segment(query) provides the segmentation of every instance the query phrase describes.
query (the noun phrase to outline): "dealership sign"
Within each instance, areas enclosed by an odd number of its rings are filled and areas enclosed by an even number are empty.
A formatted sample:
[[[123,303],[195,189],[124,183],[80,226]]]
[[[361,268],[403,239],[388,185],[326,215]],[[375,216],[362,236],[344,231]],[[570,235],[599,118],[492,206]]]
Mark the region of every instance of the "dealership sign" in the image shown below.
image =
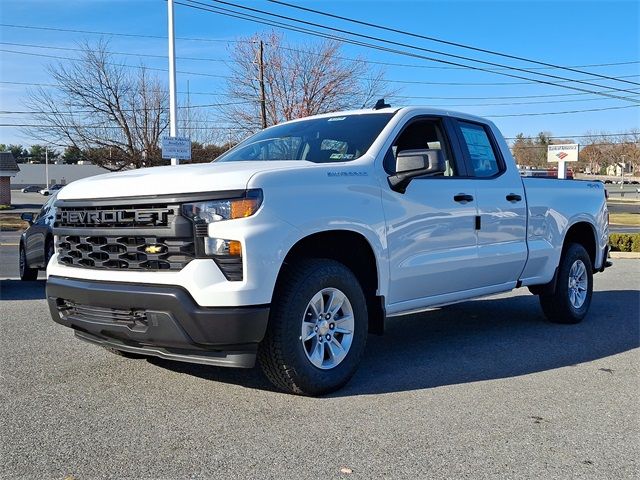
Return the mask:
[[[577,162],[578,158],[579,144],[565,144],[563,145],[548,145],[547,160],[549,162]]]
[[[171,159],[175,158],[179,160],[191,160],[191,142],[189,137],[162,137],[162,159]]]

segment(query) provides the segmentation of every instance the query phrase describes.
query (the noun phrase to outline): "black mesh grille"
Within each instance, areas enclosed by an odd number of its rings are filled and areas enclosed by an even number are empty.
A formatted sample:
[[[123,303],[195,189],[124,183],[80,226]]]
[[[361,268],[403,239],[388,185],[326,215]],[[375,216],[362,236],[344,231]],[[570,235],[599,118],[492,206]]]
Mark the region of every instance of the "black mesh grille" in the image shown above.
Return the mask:
[[[97,269],[132,270],[180,270],[196,257],[192,223],[187,218],[180,216],[180,204],[152,201],[142,204],[124,202],[114,205],[58,205],[54,232],[57,236],[58,262],[70,266]]]
[[[60,263],[73,266],[103,269],[152,270],[180,270],[195,257],[195,251],[193,238],[160,238],[152,236],[101,236],[66,235],[59,236],[57,245]]]

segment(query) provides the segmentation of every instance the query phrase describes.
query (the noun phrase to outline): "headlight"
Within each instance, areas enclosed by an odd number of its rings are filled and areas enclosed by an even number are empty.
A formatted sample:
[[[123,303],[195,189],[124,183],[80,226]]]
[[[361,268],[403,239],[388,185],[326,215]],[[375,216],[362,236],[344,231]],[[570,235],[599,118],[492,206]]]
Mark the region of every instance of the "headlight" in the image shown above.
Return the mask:
[[[244,197],[234,199],[205,201],[186,204],[182,204],[182,214],[196,223],[204,222],[208,224],[224,220],[243,218],[251,216],[256,213],[262,202],[262,190],[258,189],[253,189],[248,191]]]

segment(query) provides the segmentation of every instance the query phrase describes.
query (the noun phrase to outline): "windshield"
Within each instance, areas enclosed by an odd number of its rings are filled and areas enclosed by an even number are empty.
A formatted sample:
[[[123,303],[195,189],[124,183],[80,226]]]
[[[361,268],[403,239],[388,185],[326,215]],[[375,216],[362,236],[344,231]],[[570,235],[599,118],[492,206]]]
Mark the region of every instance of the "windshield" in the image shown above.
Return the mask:
[[[319,163],[340,162],[354,160],[365,153],[392,117],[393,113],[349,115],[310,119],[277,126],[262,131],[246,139],[232,150],[215,160],[222,162],[240,161],[303,160]]]

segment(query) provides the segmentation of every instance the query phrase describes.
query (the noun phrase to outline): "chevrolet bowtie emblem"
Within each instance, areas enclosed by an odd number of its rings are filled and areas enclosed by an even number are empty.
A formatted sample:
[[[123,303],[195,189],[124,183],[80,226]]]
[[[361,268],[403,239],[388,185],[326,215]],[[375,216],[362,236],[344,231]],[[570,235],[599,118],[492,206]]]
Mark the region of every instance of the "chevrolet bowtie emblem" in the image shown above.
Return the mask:
[[[163,250],[163,246],[161,245],[147,245],[144,250],[147,253],[151,254],[155,254],[159,253]]]

